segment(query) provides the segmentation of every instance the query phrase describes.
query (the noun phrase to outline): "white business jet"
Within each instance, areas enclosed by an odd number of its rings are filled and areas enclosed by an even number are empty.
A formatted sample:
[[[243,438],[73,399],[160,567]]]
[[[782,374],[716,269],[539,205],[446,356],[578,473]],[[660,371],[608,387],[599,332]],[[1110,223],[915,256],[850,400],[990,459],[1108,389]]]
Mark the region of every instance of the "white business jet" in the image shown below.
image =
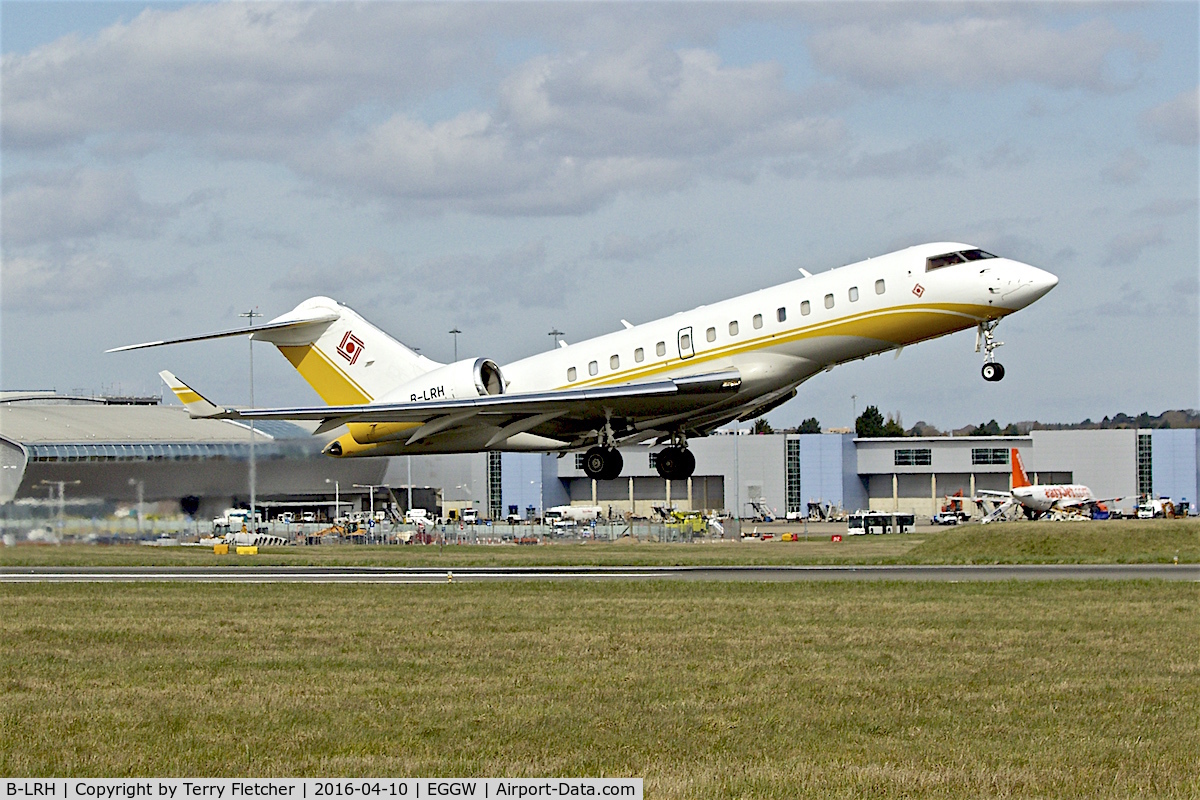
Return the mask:
[[[622,330],[506,364],[480,357],[444,365],[417,354],[342,304],[315,296],[262,326],[115,348],[109,352],[234,336],[274,343],[327,405],[311,407],[236,409],[214,405],[167,371],[160,374],[194,418],[318,420],[317,434],[345,427],[349,431],[326,446],[324,453],[336,457],[473,452],[484,450],[561,452],[585,450],[584,471],[594,479],[616,479],[623,466],[618,446],[651,440],[668,446],[657,454],[657,470],[665,479],[687,479],[696,465],[686,442],[731,421],[754,419],[794,397],[798,384],[833,366],[973,327],[977,329],[976,352],[984,351],[983,378],[994,382],[1004,377],[1003,367],[995,361],[995,327],[1002,318],[1034,302],[1058,284],[1056,276],[1029,265],[993,255],[966,243],[924,244],[815,275],[803,270],[800,279],[639,325],[623,322]]]
[[[1002,499],[1001,503],[981,519],[981,523],[989,523],[1003,518],[1011,508],[1020,507],[1028,518],[1035,519],[1050,513],[1062,511],[1072,514],[1090,512],[1098,507],[1102,511],[1107,511],[1104,503],[1120,501],[1121,497],[1097,498],[1087,486],[1075,484],[1031,484],[1024,469],[1019,452],[1016,448],[1011,448],[1012,492],[980,490],[976,493],[982,497]]]

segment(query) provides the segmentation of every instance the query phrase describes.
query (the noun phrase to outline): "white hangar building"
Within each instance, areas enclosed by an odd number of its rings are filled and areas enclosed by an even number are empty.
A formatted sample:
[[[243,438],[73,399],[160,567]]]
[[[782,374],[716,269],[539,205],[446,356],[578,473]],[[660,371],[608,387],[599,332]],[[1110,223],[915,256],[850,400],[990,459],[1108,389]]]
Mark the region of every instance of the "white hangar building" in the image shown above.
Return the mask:
[[[405,503],[404,488],[414,486],[414,504],[443,510],[473,507],[484,517],[539,516],[546,508],[572,503],[650,516],[654,505],[722,511],[748,518],[763,506],[776,515],[807,511],[809,503],[930,515],[947,495],[969,496],[977,489],[1008,490],[1011,481],[1010,448],[1018,448],[1030,479],[1039,483],[1084,483],[1100,497],[1123,497],[1116,507],[1131,509],[1144,494],[1195,503],[1200,493],[1200,429],[1034,431],[1026,436],[857,438],[849,434],[716,435],[689,441],[698,465],[689,481],[665,482],[654,468],[655,447],[623,447],[624,473],[614,481],[592,481],[582,471],[581,457],[514,453],[350,459],[332,459],[319,454],[326,439],[310,436],[307,429],[283,421],[256,424],[257,495],[264,504],[331,504],[336,492],[365,510],[369,486],[389,488]],[[0,506],[25,499],[45,499],[57,481],[69,483],[68,495],[126,502],[135,500],[139,486],[146,500],[198,500],[200,517],[248,501],[249,428],[233,421],[191,419],[180,406],[113,404],[44,397],[0,400]]]

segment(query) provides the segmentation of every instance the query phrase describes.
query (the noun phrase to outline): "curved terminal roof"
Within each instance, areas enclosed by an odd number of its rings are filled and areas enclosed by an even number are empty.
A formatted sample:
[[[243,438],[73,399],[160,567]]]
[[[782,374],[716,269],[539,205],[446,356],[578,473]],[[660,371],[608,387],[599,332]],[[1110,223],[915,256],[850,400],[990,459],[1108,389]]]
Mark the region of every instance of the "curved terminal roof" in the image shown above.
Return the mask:
[[[29,445],[52,444],[128,443],[247,443],[249,439],[248,425],[227,420],[192,419],[182,407],[171,406],[41,405],[6,404],[0,407],[0,436],[14,443]],[[309,432],[298,426],[287,422],[255,423],[255,439],[259,441],[308,437]]]

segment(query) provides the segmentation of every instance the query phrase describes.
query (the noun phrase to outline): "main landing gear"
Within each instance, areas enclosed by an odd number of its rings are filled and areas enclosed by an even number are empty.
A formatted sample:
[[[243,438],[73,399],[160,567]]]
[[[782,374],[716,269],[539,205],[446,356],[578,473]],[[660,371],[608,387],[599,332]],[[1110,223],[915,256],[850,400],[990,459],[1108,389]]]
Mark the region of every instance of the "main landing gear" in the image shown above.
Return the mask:
[[[602,443],[592,447],[585,452],[583,462],[583,470],[588,477],[595,480],[612,480],[618,478],[623,468],[623,459],[621,453],[611,444],[612,440],[608,435],[601,435]],[[693,474],[696,466],[695,457],[687,447],[683,434],[674,434],[671,445],[656,454],[656,468],[659,475],[668,480],[685,480]]]
[[[588,477],[595,480],[611,480],[619,477],[623,466],[623,459],[620,453],[616,448],[616,437],[611,422],[606,412],[606,423],[599,432],[599,440],[597,445],[587,450],[584,456],[583,470]]]
[[[984,351],[985,361],[981,370],[982,377],[988,382],[997,382],[1003,379],[1005,372],[1003,365],[995,361],[994,350],[1005,343],[995,340],[994,331],[999,322],[999,318],[980,323],[977,329],[976,352]]]
[[[696,465],[695,457],[687,447],[686,440],[682,432],[677,432],[671,435],[671,444],[656,455],[656,469],[660,476],[667,480],[685,480],[693,474]]]
[[[614,447],[595,446],[586,451],[584,458],[584,464],[583,468],[588,477],[597,480],[611,480],[619,477],[623,466],[623,459],[620,452]]]
[[[656,458],[656,468],[660,476],[668,480],[685,480],[693,474],[696,464],[694,455],[686,447],[670,446],[659,452]]]

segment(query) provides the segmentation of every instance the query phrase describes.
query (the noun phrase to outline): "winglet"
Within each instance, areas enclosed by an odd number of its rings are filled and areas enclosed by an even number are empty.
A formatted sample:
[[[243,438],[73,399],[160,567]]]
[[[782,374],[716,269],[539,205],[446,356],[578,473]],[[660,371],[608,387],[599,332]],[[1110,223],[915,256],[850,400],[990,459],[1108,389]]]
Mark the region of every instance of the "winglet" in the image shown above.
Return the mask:
[[[168,371],[159,372],[160,377],[183,404],[192,418],[232,418],[238,416],[236,411],[219,407],[209,401]]]

